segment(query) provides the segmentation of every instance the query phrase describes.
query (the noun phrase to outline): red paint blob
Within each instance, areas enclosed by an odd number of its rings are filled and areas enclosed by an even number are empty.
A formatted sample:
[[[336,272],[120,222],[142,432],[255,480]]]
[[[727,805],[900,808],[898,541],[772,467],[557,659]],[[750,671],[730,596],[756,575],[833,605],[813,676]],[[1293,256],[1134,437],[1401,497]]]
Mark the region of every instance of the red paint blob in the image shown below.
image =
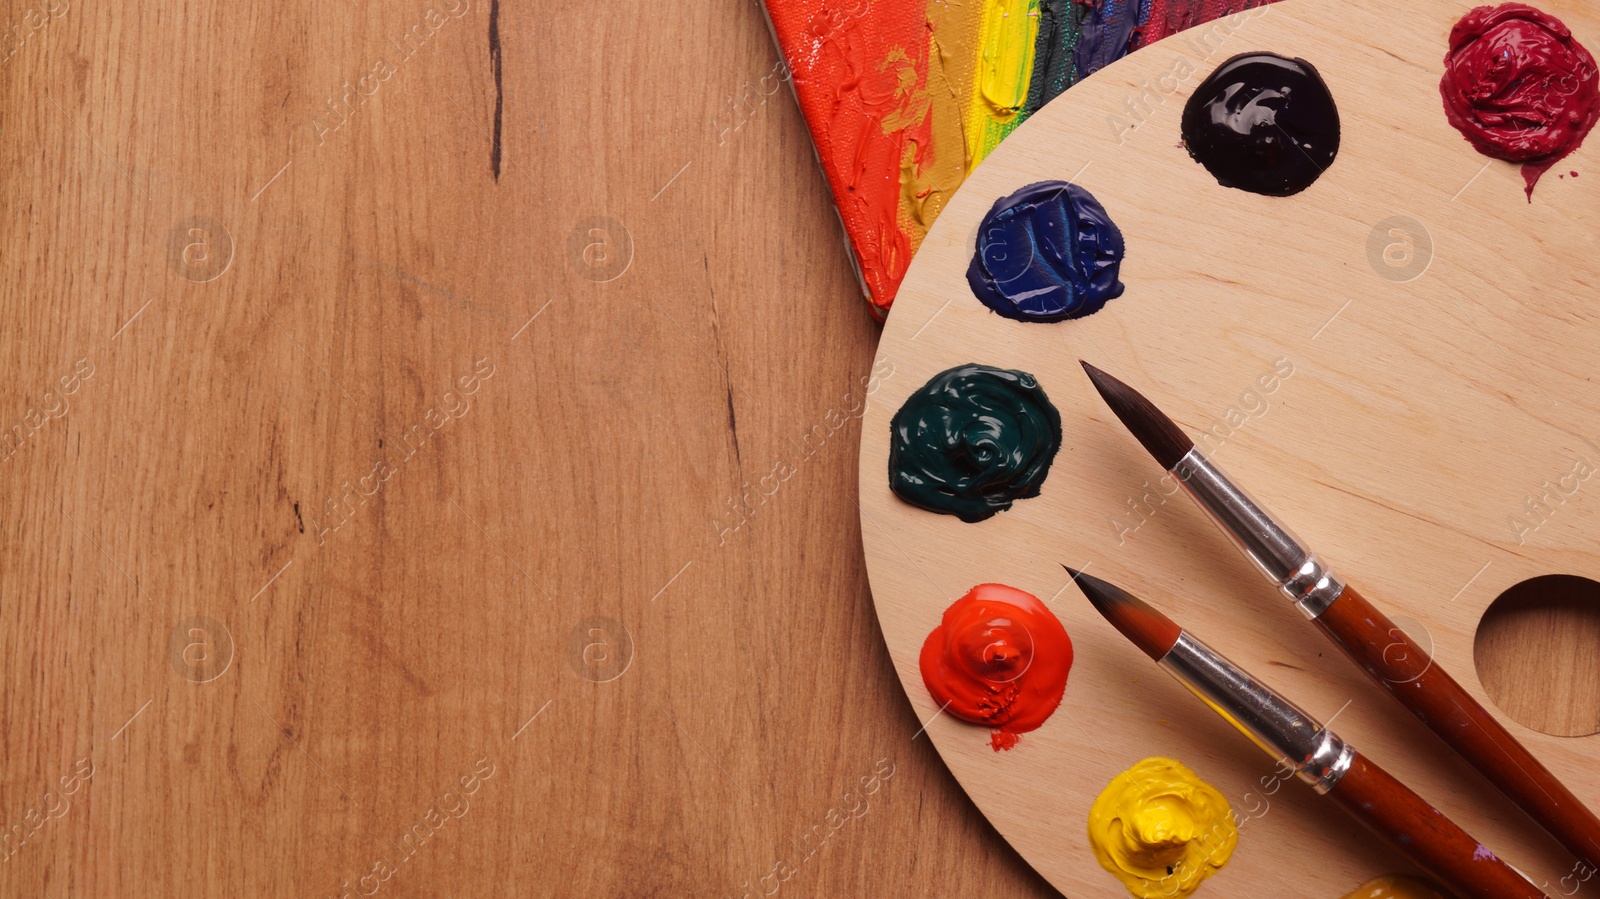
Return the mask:
[[[1576,150],[1600,117],[1600,87],[1595,60],[1559,19],[1525,4],[1515,2],[1474,8],[1453,27],[1440,88],[1448,119],[1482,154],[1522,164],[1529,201],[1538,179],[1564,156]]]
[[[983,583],[952,604],[924,643],[919,660],[922,677],[934,700],[949,713],[968,722],[993,727],[992,747],[997,751],[1015,747],[1019,734],[1039,728],[1061,703],[1073,657],[1071,639],[1055,615],[1033,595],[1005,585]]]

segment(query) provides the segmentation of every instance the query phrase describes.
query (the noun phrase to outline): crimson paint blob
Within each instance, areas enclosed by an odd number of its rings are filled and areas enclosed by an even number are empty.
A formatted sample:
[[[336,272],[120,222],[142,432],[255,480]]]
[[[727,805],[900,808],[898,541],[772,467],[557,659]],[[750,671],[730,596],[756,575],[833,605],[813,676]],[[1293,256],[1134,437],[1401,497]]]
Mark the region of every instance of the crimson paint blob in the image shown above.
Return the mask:
[[[1071,639],[1055,615],[1035,596],[1003,584],[980,584],[950,606],[923,645],[919,661],[923,679],[935,701],[949,713],[965,721],[995,728],[990,742],[995,751],[1015,747],[1020,734],[1039,728],[1061,703],[1073,657]]]
[[[1440,88],[1448,120],[1481,154],[1521,164],[1530,202],[1534,187],[1545,172],[1579,147],[1600,116],[1600,83],[1594,58],[1559,19],[1525,4],[1512,2],[1493,7],[1477,7],[1453,27]]]

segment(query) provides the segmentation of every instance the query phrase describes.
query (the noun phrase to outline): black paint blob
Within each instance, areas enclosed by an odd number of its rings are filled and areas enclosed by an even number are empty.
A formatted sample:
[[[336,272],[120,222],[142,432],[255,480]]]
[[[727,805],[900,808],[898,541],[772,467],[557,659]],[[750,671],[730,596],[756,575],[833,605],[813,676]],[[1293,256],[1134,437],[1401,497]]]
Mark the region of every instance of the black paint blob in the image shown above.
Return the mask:
[[[1290,196],[1306,189],[1333,163],[1340,145],[1339,113],[1331,93],[1311,63],[1267,53],[1250,53],[1233,57],[1211,74],[1187,101],[1182,118],[1182,136],[1189,153],[1225,186],[1270,196]]]

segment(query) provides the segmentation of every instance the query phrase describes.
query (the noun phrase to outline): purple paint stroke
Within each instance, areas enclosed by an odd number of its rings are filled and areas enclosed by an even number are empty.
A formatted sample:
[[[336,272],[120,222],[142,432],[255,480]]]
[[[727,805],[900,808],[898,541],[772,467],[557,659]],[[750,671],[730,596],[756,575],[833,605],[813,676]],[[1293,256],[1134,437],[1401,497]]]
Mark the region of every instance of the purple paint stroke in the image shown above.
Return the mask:
[[[1149,0],[1078,0],[1080,8],[1080,36],[1073,50],[1074,67],[1080,80],[1127,54],[1130,50],[1134,31],[1148,17],[1150,10]]]

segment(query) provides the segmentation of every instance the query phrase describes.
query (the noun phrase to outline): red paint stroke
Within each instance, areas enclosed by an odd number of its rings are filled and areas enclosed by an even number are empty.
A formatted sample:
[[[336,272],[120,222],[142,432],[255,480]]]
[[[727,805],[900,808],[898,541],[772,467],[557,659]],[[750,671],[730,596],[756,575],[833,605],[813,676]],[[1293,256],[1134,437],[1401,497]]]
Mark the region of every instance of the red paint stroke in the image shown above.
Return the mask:
[[[915,170],[932,144],[927,86],[930,46],[925,2],[918,0],[816,0],[767,4],[779,44],[784,47],[799,101],[847,232],[851,236],[876,317],[883,318],[897,290],[911,258],[911,241],[901,216],[902,163],[908,159]]]
[[[1495,7],[1481,6],[1468,13],[1452,29],[1440,87],[1448,120],[1481,154],[1522,164],[1528,199],[1542,174],[1579,147],[1600,116],[1600,87],[1595,60],[1559,19],[1525,4],[1512,2]]]
[[[996,728],[990,743],[996,752],[1016,746],[1019,734],[1038,729],[1060,704],[1073,658],[1073,648],[1068,634],[1054,614],[1032,594],[1004,585],[983,583],[952,604],[924,643],[919,662],[923,679],[935,701],[949,713],[965,721]]]
[[[1133,47],[1142,47],[1181,31],[1264,5],[1273,0],[1152,0],[1148,17],[1138,28],[1133,43]],[[1219,44],[1229,31],[1214,36],[1200,35],[1195,37],[1198,46],[1206,46],[1209,52],[1208,39]]]

